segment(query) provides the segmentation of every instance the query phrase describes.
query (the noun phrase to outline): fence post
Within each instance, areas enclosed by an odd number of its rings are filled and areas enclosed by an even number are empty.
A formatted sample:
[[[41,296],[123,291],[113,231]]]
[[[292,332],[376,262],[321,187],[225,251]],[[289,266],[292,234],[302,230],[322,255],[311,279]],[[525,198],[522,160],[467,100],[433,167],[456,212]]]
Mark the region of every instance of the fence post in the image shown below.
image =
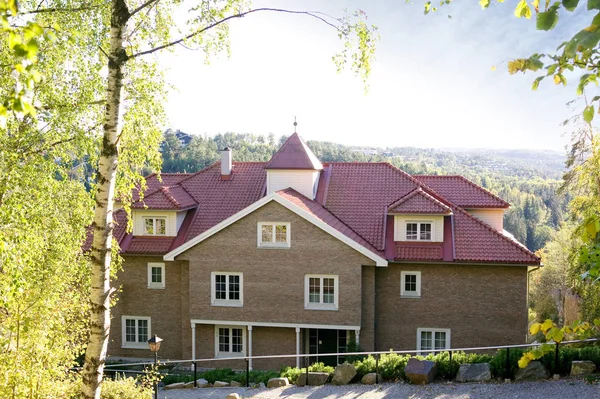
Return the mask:
[[[376,369],[376,384],[380,383],[379,382],[378,379],[378,368],[379,354],[377,354],[375,355]]]
[[[248,389],[249,385],[249,359],[247,358],[245,359],[246,365],[246,386]]]
[[[505,373],[506,371],[506,377],[504,378],[511,378],[510,375],[510,348],[507,347],[506,350],[506,362],[505,366],[506,368]]]
[[[310,362],[309,357],[307,357],[305,358],[306,376],[306,384],[304,385],[308,386],[309,384],[309,364]]]
[[[559,369],[559,342],[556,342],[555,351],[555,356],[554,373],[556,374],[560,374]]]
[[[452,358],[453,352],[451,351],[449,351],[449,363],[452,364]]]
[[[192,367],[193,365],[194,373],[194,387],[197,388],[197,363],[195,362],[193,362]]]

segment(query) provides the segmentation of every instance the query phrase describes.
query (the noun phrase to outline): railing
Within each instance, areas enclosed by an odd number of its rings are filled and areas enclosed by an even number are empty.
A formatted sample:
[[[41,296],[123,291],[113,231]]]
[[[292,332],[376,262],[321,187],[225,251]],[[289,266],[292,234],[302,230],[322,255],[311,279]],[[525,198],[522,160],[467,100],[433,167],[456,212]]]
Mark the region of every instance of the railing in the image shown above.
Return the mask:
[[[198,363],[207,362],[213,362],[239,360],[244,360],[246,364],[245,370],[246,374],[246,386],[249,387],[249,383],[250,361],[257,359],[276,359],[293,358],[304,359],[304,365],[306,376],[306,382],[308,385],[308,376],[309,358],[317,356],[323,357],[330,356],[362,356],[367,357],[371,355],[375,358],[376,366],[376,383],[378,383],[379,365],[380,356],[386,354],[404,354],[437,353],[448,352],[451,362],[453,352],[480,352],[506,349],[506,358],[505,371],[508,376],[510,373],[510,349],[517,348],[533,348],[549,343],[531,343],[529,344],[503,345],[499,346],[457,348],[432,350],[406,350],[400,351],[392,350],[384,351],[331,353],[305,354],[273,355],[232,357],[178,360],[170,360],[160,361],[158,365],[177,364],[190,364],[194,374],[194,387],[197,387],[197,367]],[[135,366],[149,366],[154,365],[154,362],[140,362],[136,363],[109,364],[105,366],[104,370],[116,372],[141,374],[146,372],[142,371],[120,370],[117,369]],[[554,371],[558,371],[560,346],[572,344],[599,342],[600,338],[591,338],[589,339],[565,341],[558,343],[548,342],[555,345]]]

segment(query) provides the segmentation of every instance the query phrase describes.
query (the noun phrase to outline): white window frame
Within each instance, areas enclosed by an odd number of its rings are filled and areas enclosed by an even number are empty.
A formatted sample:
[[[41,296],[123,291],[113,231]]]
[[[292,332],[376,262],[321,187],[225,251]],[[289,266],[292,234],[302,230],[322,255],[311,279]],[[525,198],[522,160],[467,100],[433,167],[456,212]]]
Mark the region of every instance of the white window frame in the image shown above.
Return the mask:
[[[257,248],[281,248],[286,249],[291,247],[291,223],[287,222],[258,222],[257,227]],[[286,225],[286,243],[279,243],[275,242],[276,236],[276,225]],[[269,225],[273,226],[273,234],[272,238],[270,242],[262,242],[262,226]]]
[[[421,271],[402,271],[401,273],[400,290],[400,294],[401,298],[421,298]],[[410,276],[411,275],[416,275],[416,291],[406,291],[405,284],[405,280],[406,276]]]
[[[211,305],[214,306],[243,307],[243,273],[239,272],[232,272],[216,271],[211,273]],[[226,288],[227,298],[229,295],[229,276],[239,276],[240,291],[239,300],[223,299],[216,299],[216,275],[226,275]]]
[[[435,220],[405,220],[404,233],[405,233],[404,240],[408,242],[436,242],[435,231]],[[431,226],[431,237],[428,241],[420,238],[421,228],[421,223],[430,224]],[[408,224],[414,224],[417,223],[417,239],[413,240],[413,239],[408,240]]]
[[[339,276],[335,275],[307,274],[305,277],[305,309],[316,310],[338,310],[339,298]],[[323,278],[334,278],[334,303],[322,303],[323,293]],[[310,278],[320,278],[321,281],[320,286],[320,297],[321,303],[316,303],[310,302],[309,287]]]
[[[151,289],[165,289],[165,282],[166,278],[165,269],[165,263],[157,263],[152,262],[148,263],[148,288]],[[154,268],[159,267],[161,270],[161,279],[162,281],[160,283],[152,282],[152,270],[153,266]]]
[[[138,336],[138,320],[146,320],[148,323],[148,340],[152,335],[151,317],[141,316],[133,316],[124,315],[121,317],[122,337],[121,348],[138,349],[143,349],[148,350],[148,345],[147,341],[141,342],[137,342]],[[136,342],[126,342],[126,320],[136,320]]]
[[[246,356],[246,326],[218,325],[214,325],[214,342],[215,358],[240,357]],[[221,352],[219,349],[219,328],[224,328],[229,330],[229,338],[230,336],[229,345],[230,349],[229,352]],[[233,346],[232,341],[232,329],[242,329],[242,352],[231,352]]]
[[[152,215],[145,215],[143,216],[142,217],[142,235],[147,236],[168,236],[169,228],[169,218],[168,216]],[[165,223],[165,234],[160,234],[156,233],[157,229],[156,228],[156,220],[159,219],[164,219]],[[147,220],[149,219],[153,220],[153,228],[154,234],[151,234],[147,233],[146,228],[146,220]]]
[[[451,329],[437,328],[417,328],[417,347],[418,355],[425,356],[430,353],[440,353],[438,352],[432,352],[422,351],[421,344],[421,332],[432,332],[432,342],[433,346],[431,350],[435,350],[435,332],[444,332],[446,335],[446,339],[445,346],[444,350],[451,350]]]

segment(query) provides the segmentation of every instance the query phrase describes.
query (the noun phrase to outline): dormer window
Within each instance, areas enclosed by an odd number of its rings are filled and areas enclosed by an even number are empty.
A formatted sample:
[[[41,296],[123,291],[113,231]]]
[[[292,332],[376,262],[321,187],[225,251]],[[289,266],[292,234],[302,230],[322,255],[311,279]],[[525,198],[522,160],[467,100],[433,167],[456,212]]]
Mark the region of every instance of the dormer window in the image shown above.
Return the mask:
[[[406,241],[432,241],[432,222],[424,222],[410,221],[406,223]]]
[[[258,229],[257,233],[258,237],[257,242],[258,247],[265,248],[290,248],[290,223],[270,222],[260,222],[258,225]]]
[[[166,235],[166,218],[162,217],[144,217],[143,220],[144,231],[144,235]]]

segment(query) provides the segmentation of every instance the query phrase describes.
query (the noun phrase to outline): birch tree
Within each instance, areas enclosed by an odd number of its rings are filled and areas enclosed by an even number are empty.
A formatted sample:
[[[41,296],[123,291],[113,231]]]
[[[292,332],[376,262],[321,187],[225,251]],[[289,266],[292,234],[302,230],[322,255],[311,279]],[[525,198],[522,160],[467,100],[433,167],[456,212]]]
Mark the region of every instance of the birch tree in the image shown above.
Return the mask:
[[[51,143],[46,135],[31,135],[31,141],[51,144],[53,148],[72,148],[71,157],[84,157],[97,166],[97,174],[93,185],[94,207],[91,248],[89,258],[91,266],[89,335],[82,374],[84,398],[99,398],[110,325],[111,271],[115,261],[113,239],[113,201],[118,196],[128,211],[133,187],[144,189],[143,171],[149,169],[159,170],[160,157],[158,151],[164,117],[161,99],[165,97],[166,91],[157,55],[164,51],[171,51],[178,45],[200,47],[208,56],[228,49],[229,24],[240,18],[257,13],[294,14],[329,26],[342,42],[341,52],[333,57],[338,69],[348,67],[365,81],[370,73],[376,39],[375,27],[366,23],[366,15],[360,10],[337,18],[317,12],[269,8],[252,8],[249,2],[242,0],[207,0],[186,3],[179,0],[113,0],[106,2],[99,0],[25,0],[17,4],[15,0],[0,0],[0,11],[5,31],[11,36],[6,42],[14,56],[10,63],[14,72],[6,76],[5,87],[16,87],[3,93],[4,104],[0,113],[20,127],[25,122],[32,133],[42,120],[48,124],[45,132],[56,136]],[[174,18],[178,10],[186,10],[188,18],[185,24]],[[23,52],[34,54],[28,65],[18,64]],[[50,39],[40,48],[37,36],[47,34]],[[34,30],[31,34],[24,30],[30,24]],[[30,84],[21,91],[23,81]]]

